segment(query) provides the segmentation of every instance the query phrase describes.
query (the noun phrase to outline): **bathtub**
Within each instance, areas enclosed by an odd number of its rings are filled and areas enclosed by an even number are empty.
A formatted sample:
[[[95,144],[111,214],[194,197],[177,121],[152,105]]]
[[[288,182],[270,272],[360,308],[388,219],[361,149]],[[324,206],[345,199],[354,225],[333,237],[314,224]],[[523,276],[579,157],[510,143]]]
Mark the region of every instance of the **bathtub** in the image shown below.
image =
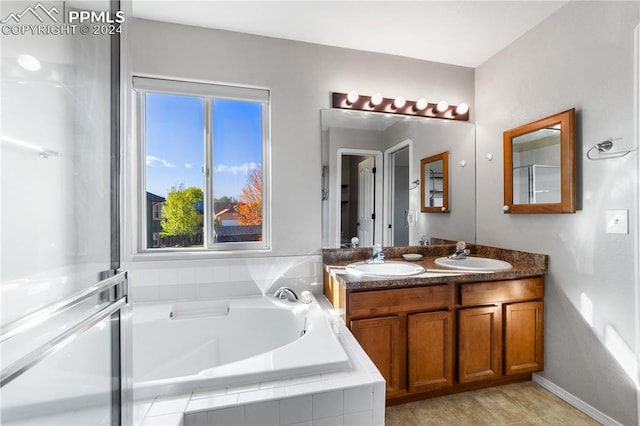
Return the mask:
[[[243,385],[278,379],[348,369],[350,365],[349,359],[337,338],[329,321],[314,298],[310,304],[277,300],[269,296],[252,296],[226,300],[199,301],[175,303],[133,305],[133,358],[134,398],[138,400],[164,395],[182,394],[207,389]]]

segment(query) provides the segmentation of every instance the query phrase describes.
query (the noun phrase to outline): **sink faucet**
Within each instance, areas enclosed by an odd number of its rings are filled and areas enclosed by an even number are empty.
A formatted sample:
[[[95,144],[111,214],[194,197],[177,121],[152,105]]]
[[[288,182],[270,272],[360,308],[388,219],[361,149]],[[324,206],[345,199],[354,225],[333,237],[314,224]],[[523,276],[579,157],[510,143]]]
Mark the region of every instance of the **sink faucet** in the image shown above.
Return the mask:
[[[366,262],[368,263],[384,263],[384,255],[382,247],[380,244],[376,244],[373,247],[372,256],[373,257]]]
[[[294,302],[298,301],[298,297],[295,292],[291,289],[287,287],[279,287],[274,294],[274,297],[281,300],[285,300],[285,299],[289,301]]]
[[[470,250],[466,248],[466,243],[463,241],[458,241],[454,252],[452,255],[448,256],[449,259],[464,259],[470,254]]]

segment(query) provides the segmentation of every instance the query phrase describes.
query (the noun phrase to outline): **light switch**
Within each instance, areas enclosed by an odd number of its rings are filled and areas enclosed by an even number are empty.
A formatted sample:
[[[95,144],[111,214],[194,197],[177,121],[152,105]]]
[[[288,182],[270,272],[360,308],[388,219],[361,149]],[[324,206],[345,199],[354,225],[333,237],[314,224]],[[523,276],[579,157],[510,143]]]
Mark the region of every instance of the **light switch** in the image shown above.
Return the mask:
[[[416,222],[416,211],[414,210],[407,210],[405,211],[407,224],[409,226],[415,226]]]
[[[624,234],[628,234],[628,210],[606,210],[606,233]]]

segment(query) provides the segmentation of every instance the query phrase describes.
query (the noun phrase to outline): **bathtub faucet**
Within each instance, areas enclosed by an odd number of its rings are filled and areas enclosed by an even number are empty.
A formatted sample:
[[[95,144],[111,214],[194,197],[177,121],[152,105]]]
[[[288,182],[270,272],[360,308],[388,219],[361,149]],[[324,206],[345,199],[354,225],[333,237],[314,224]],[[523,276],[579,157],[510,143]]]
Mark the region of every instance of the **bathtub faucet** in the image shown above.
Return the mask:
[[[282,300],[288,300],[292,302],[294,302],[298,301],[298,297],[295,292],[291,289],[287,287],[281,287],[276,290],[276,291],[274,295],[275,298]]]

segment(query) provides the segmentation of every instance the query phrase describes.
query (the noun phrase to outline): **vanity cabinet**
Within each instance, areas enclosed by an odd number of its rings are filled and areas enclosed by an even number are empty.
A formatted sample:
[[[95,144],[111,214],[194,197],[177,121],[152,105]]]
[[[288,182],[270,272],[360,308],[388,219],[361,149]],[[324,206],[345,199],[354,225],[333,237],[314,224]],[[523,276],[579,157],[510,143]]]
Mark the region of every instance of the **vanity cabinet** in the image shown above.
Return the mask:
[[[498,306],[482,307],[458,309],[458,378],[460,383],[464,383],[495,378],[501,376],[502,356],[502,320],[501,311]]]
[[[530,379],[531,373],[543,369],[544,331],[543,308],[544,284],[542,276],[518,279],[480,282],[450,282],[408,287],[385,287],[381,289],[345,289],[328,273],[325,277],[325,293],[334,306],[343,310],[343,318],[358,341],[380,371],[387,383],[387,402],[393,404]]]
[[[358,341],[380,371],[387,383],[387,398],[414,392],[444,388],[453,384],[453,354],[452,350],[453,328],[453,315],[451,311],[453,304],[452,290],[449,284],[417,287],[353,292],[347,292],[347,307],[346,312],[347,324]]]
[[[354,336],[374,363],[386,381],[386,392],[387,396],[392,396],[398,394],[403,387],[402,378],[402,361],[405,349],[401,331],[401,319],[397,316],[382,317],[354,320],[350,322],[350,328]]]
[[[543,370],[544,346],[543,315],[543,301],[538,301],[506,304],[504,309],[505,339],[504,345],[505,359],[505,365],[504,370],[507,375],[539,371]]]
[[[407,341],[408,351],[408,392],[419,392],[450,387],[453,385],[453,313],[449,311],[435,311],[408,315]]]
[[[543,369],[544,338],[543,323],[543,301],[544,289],[542,276],[515,280],[472,283],[459,285],[460,303],[458,311],[458,338],[459,352],[458,375],[461,383],[493,378],[501,376],[535,372]]]

